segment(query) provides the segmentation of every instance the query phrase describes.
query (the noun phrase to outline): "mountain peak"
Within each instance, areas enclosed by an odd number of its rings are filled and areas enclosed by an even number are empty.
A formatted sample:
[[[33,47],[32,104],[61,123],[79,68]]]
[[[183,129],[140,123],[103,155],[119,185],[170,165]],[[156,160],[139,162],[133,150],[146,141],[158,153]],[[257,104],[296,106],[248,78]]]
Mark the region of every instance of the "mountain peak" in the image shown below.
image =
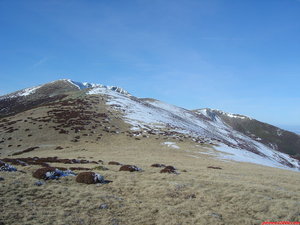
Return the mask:
[[[65,92],[78,90],[90,89],[89,91],[92,93],[94,89],[94,94],[97,94],[97,90],[99,93],[99,88],[105,89],[113,91],[126,95],[131,96],[129,92],[122,88],[117,86],[109,86],[105,85],[86,82],[80,82],[64,78],[66,79],[61,79],[57,80],[44,84],[28,88],[23,89],[18,91],[1,96],[0,95],[0,99],[10,98],[25,97],[31,95],[35,93],[39,90],[39,92],[43,92],[43,89],[46,89],[48,94],[49,90],[49,86],[52,91],[57,91],[59,88],[62,92],[65,88]],[[54,95],[51,93],[49,93],[49,95]]]
[[[70,79],[61,79],[57,81],[63,81],[68,82],[76,87],[80,90],[88,89],[92,89],[88,92],[92,93],[93,91],[92,92],[93,88],[96,95],[97,93],[97,89],[102,88],[110,90],[123,94],[131,96],[129,92],[122,88],[117,86],[109,86],[101,84],[92,83],[86,82],[82,82],[74,81]]]

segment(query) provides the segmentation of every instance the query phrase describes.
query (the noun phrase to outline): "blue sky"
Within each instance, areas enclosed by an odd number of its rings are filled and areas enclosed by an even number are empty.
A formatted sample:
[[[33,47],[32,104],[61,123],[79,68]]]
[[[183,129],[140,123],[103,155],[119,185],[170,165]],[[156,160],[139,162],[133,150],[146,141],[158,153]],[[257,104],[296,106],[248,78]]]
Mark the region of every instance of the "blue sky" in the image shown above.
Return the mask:
[[[113,0],[53,0],[49,1],[15,0],[0,0],[0,76],[1,80],[0,95],[17,90],[62,78],[121,86],[136,96],[155,98],[190,109],[209,107],[235,113],[244,114],[275,125],[300,125],[300,0],[251,0],[246,1],[234,0]]]

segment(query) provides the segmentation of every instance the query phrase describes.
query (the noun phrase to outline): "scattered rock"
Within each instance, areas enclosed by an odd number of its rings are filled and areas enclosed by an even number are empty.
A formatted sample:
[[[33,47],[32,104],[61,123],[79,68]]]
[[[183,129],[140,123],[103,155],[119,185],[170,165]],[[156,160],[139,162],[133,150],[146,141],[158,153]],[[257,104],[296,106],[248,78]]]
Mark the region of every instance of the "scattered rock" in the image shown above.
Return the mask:
[[[21,160],[14,158],[8,159],[10,158],[6,158],[2,159],[4,162],[13,164],[14,165],[28,166],[29,165],[25,162]]]
[[[103,183],[107,183],[102,175],[92,172],[81,172],[83,173],[79,173],[76,178],[76,182],[81,183],[90,184]]]
[[[114,225],[119,225],[120,224],[118,219],[114,219],[116,218],[112,219],[111,224]]]
[[[209,166],[206,168],[215,169],[223,169],[221,167]]]
[[[185,199],[192,199],[196,198],[196,195],[194,194],[187,194],[186,196],[185,194]]]
[[[34,185],[39,186],[41,186],[45,184],[43,181],[36,181],[34,184]]]
[[[156,167],[161,168],[162,167],[166,167],[166,165],[162,164],[161,164],[155,163],[157,164],[152,164],[151,167]]]
[[[0,181],[4,181],[4,178],[2,177],[0,177]]]
[[[211,216],[217,219],[222,220],[222,215],[218,213],[211,213]]]
[[[128,172],[142,171],[142,169],[134,165],[124,165],[118,170],[121,171],[130,171]]]
[[[15,168],[15,167],[8,164],[2,161],[0,161],[0,171],[14,172],[18,170]]]
[[[52,167],[45,167],[47,168],[42,168],[38,169],[33,173],[33,177],[37,178],[38,179],[42,179],[46,180],[51,179],[59,179],[60,177],[69,176],[75,176],[75,173],[70,170],[63,171],[59,169]]]
[[[120,163],[115,161],[111,161],[107,164],[112,165],[123,165]]]
[[[162,173],[169,173],[178,174],[177,169],[175,167],[171,166],[168,166],[166,167],[159,172]]]
[[[113,195],[104,195],[106,196],[101,196],[100,199],[104,201],[108,200],[112,200],[121,201],[119,202],[124,201],[124,199],[120,197]]]
[[[106,204],[100,204],[99,209],[109,209],[109,206]]]

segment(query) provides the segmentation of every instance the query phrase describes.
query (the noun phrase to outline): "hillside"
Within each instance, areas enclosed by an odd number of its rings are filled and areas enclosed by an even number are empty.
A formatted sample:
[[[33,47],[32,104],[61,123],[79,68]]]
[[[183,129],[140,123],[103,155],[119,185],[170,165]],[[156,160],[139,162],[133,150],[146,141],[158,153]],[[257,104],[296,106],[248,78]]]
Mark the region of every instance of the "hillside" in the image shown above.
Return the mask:
[[[37,141],[46,140],[51,143],[54,137],[56,143],[64,134],[68,139],[72,140],[76,134],[71,135],[72,131],[81,130],[82,134],[86,129],[99,134],[99,127],[103,126],[103,120],[108,126],[112,126],[111,118],[127,127],[123,132],[131,133],[133,130],[138,135],[146,134],[172,136],[177,140],[184,137],[192,140],[196,143],[208,144],[220,151],[219,156],[236,160],[252,162],[270,166],[292,168],[299,169],[299,163],[296,159],[300,153],[300,137],[295,134],[244,116],[231,114],[209,109],[191,111],[153,99],[140,99],[131,95],[123,89],[118,87],[76,82],[67,79],[63,79],[35,87],[22,90],[0,97],[0,115],[3,119],[0,126],[5,131],[2,137],[1,149],[8,145],[9,152],[14,153],[24,146],[27,141],[32,142],[27,133],[29,128],[25,128],[27,123],[31,125],[31,130],[37,132],[30,137],[35,136]],[[13,132],[22,140],[23,146],[14,141],[11,136]],[[43,137],[42,129],[47,129],[52,135],[48,137]],[[12,121],[10,115],[14,115],[19,119]],[[28,116],[28,110],[34,111],[29,114],[35,116]],[[18,128],[23,127],[24,132]],[[25,133],[28,137],[22,137]],[[228,157],[228,153],[234,156]]]
[[[214,120],[216,116],[220,117],[222,121],[228,125],[233,129],[271,148],[281,152],[286,153],[295,157],[300,157],[300,140],[299,135],[289,131],[284,130],[272,125],[265,123],[259,121],[249,117],[241,115],[228,113],[218,110],[207,109],[203,109],[198,112],[204,112],[210,119]]]
[[[188,110],[153,99],[136,97],[119,87],[77,82],[64,79],[35,87],[22,90],[0,97],[0,164],[1,168],[7,163],[15,167],[17,172],[0,171],[0,188],[1,192],[0,201],[0,223],[9,224],[206,224],[260,224],[264,221],[290,220],[295,221],[300,220],[299,162],[295,157],[299,152],[299,139],[294,134],[244,116],[226,113],[210,109]],[[89,185],[76,182],[77,178],[72,176],[51,180],[36,179],[32,175],[38,168],[50,168],[70,169],[77,174],[83,171],[91,171],[101,174],[111,182]],[[170,173],[161,173],[162,168],[152,167],[153,163],[174,166],[176,170]],[[142,170],[136,172],[118,171],[123,164],[135,165]],[[283,139],[290,136],[288,141]]]

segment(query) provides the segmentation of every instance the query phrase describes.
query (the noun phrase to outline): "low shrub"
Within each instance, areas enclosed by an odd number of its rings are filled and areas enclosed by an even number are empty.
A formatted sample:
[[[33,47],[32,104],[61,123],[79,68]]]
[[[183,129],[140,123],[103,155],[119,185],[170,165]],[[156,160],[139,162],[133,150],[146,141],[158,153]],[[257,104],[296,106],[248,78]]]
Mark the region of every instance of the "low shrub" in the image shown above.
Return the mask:
[[[76,182],[80,183],[89,184],[104,183],[105,181],[103,176],[99,174],[92,172],[81,172],[83,173],[79,173],[76,178]]]
[[[118,170],[121,171],[130,171],[128,172],[142,171],[142,169],[134,165],[124,165]]]
[[[162,173],[169,173],[178,174],[177,169],[175,167],[171,166],[168,166],[166,167],[159,172]]]

